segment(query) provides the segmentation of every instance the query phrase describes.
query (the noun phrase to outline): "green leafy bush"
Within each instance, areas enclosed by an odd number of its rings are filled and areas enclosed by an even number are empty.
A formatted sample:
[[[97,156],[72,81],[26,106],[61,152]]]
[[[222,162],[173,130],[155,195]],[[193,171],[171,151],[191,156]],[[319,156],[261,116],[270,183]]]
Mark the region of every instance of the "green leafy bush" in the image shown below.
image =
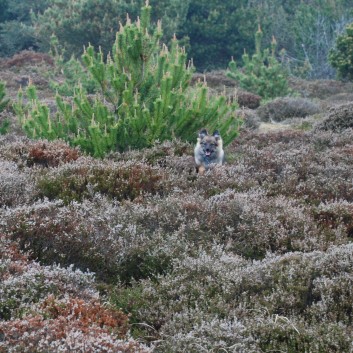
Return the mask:
[[[255,41],[256,51],[254,55],[250,58],[246,51],[243,55],[242,58],[244,65],[240,70],[233,59],[229,64],[228,76],[238,81],[241,87],[266,99],[285,95],[289,93],[287,77],[286,73],[281,64],[276,57],[276,50],[277,44],[274,37],[271,44],[271,50],[268,48],[261,50],[261,44],[263,33],[260,27],[259,28],[255,35]]]
[[[346,26],[346,33],[341,35],[337,37],[336,44],[335,48],[330,50],[329,56],[329,60],[332,66],[337,69],[338,77],[343,79],[347,79],[353,82],[353,23]]]
[[[186,64],[186,54],[174,38],[170,50],[164,44],[161,48],[159,43],[162,33],[160,25],[151,29],[150,22],[151,7],[146,5],[142,10],[142,16],[134,24],[128,19],[125,26],[121,26],[111,53],[105,60],[102,51],[96,52],[92,46],[87,47],[82,57],[83,62],[89,73],[99,85],[100,93],[89,97],[81,86],[76,87],[73,102],[67,102],[58,94],[56,98],[58,113],[53,117],[48,107],[39,101],[34,87],[30,85],[27,90],[28,104],[24,107],[22,103],[23,93],[19,94],[20,102],[15,106],[26,134],[33,138],[43,137],[49,139],[62,138],[74,145],[79,145],[85,151],[97,157],[101,157],[110,150],[125,150],[129,148],[139,148],[151,146],[155,140],[164,141],[176,136],[188,141],[194,141],[196,133],[203,126],[220,131],[225,144],[231,142],[237,135],[241,120],[235,117],[236,103],[227,102],[226,96],[210,96],[206,84],[199,83],[196,87],[188,88],[193,68]]]

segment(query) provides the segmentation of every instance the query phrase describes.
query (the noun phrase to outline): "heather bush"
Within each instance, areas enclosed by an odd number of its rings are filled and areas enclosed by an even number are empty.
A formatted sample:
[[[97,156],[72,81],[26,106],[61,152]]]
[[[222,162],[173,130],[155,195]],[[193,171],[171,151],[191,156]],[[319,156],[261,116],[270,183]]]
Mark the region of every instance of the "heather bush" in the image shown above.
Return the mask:
[[[240,107],[245,107],[251,109],[255,109],[259,107],[260,105],[261,97],[255,94],[249,92],[243,91],[237,91],[236,94],[236,99]]]
[[[268,195],[277,195],[294,196],[304,200],[309,204],[318,204],[323,201],[340,199],[352,201],[350,181],[352,177],[350,140],[351,132],[347,130],[346,134],[291,132],[269,133],[255,136],[255,140],[245,141],[241,139],[233,145],[237,148],[232,152],[241,156],[237,162],[242,164],[246,171],[248,178],[252,178],[253,184],[265,189]]]
[[[80,352],[109,352],[113,349],[128,353],[150,351],[137,342],[127,337],[128,331],[128,316],[118,310],[103,304],[95,287],[94,277],[92,273],[84,273],[71,267],[65,269],[57,265],[49,266],[42,266],[38,263],[29,260],[27,256],[19,251],[19,245],[11,240],[6,235],[0,234],[1,249],[0,256],[0,277],[2,285],[0,289],[0,352],[36,352],[40,351],[51,352],[69,352],[73,350]]]
[[[249,331],[257,338],[258,344],[262,351],[271,350],[288,352],[292,353],[309,351],[312,352],[328,352],[332,353],[345,352],[350,352],[351,346],[349,336],[352,334],[350,328],[339,323],[331,323],[323,325],[321,321],[313,321],[307,324],[302,320],[295,318],[289,318],[278,314],[270,315],[266,312],[251,322],[251,328]]]
[[[348,238],[353,238],[353,203],[345,200],[340,200],[327,203],[321,203],[318,207],[314,209],[314,216],[317,221],[324,227],[331,229],[343,228]]]
[[[57,265],[47,266],[42,266],[37,262],[29,261],[28,256],[20,252],[19,244],[11,240],[7,235],[1,234],[0,237],[1,248],[0,259],[0,276],[2,284],[0,291],[0,320],[7,320],[20,317],[25,314],[31,312],[33,305],[43,300],[49,295],[54,295],[59,298],[65,295],[77,296],[83,299],[93,300],[98,298],[98,293],[94,287],[94,277],[92,273],[84,273],[78,270],[74,270],[73,267],[63,268]]]
[[[113,351],[125,353],[147,353],[152,351],[131,338],[127,339],[119,339],[110,331],[109,327],[102,327],[100,323],[95,323],[94,318],[90,322],[90,326],[82,325],[81,320],[73,320],[65,316],[60,316],[56,319],[48,319],[38,315],[8,322],[6,326],[0,324],[0,328],[5,338],[4,342],[0,342],[0,352],[14,352],[35,353],[39,351],[44,351],[50,353],[60,352],[67,353],[74,351],[81,353],[94,353],[98,351],[107,353]]]
[[[0,137],[0,159],[5,167],[3,178],[13,191],[6,194],[7,204],[0,208],[0,248],[0,311],[0,351],[58,351],[69,352],[70,348],[78,351],[175,352],[223,351],[248,353],[269,351],[350,353],[352,332],[353,268],[352,129],[339,132],[318,130],[305,132],[296,130],[262,133],[244,129],[233,143],[226,148],[228,163],[200,176],[194,170],[193,145],[177,140],[155,143],[151,148],[112,153],[101,161],[85,156],[61,141],[33,141],[10,134]],[[31,186],[24,194],[18,186],[25,182]]]
[[[101,193],[117,200],[134,199],[149,193],[162,195],[167,191],[168,181],[166,173],[144,163],[133,161],[120,163],[105,161],[96,161],[91,158],[82,158],[73,163],[68,163],[54,170],[51,170],[38,177],[37,184],[38,193],[40,197],[46,197],[50,199],[61,199],[68,203],[73,200],[77,201],[81,201],[85,198],[89,198],[96,193]]]
[[[352,92],[352,86],[350,82],[345,82],[334,80],[325,79],[321,80],[304,80],[297,77],[290,77],[290,87],[295,91],[299,93],[302,97],[310,99],[315,99],[326,100],[333,96],[338,94],[342,94]]]
[[[46,141],[41,141],[37,142],[32,142],[28,152],[27,166],[38,165],[42,165],[48,167],[55,167],[61,164],[68,163],[77,160],[80,155],[79,149],[70,148],[65,142],[61,141],[56,141],[50,144]]]
[[[46,140],[34,141],[23,137],[19,137],[15,135],[11,135],[0,139],[0,157],[6,160],[16,163],[20,168],[37,166],[50,167],[56,167],[62,164],[77,160],[81,154],[79,149],[70,147],[66,142],[58,140],[50,142]]]
[[[20,207],[3,211],[1,215],[3,219],[3,227],[12,238],[18,240],[22,249],[26,249],[32,251],[32,256],[47,264],[58,263],[65,265],[73,264],[80,269],[93,271],[101,278],[108,282],[115,282],[119,280],[126,282],[136,279],[154,276],[158,273],[163,273],[168,270],[171,256],[177,247],[171,248],[168,239],[164,239],[162,234],[155,228],[152,232],[145,229],[144,223],[136,225],[131,214],[132,210],[128,208],[125,212],[117,205],[112,204],[104,198],[97,197],[92,201],[86,201],[82,204],[75,203],[65,206],[60,202],[39,202],[29,207]]]
[[[182,157],[182,158],[187,159],[192,156],[194,147],[192,144],[178,139],[173,139],[173,140],[161,142],[155,142],[154,145],[149,148],[138,150],[130,150],[123,153],[110,153],[107,157],[115,161],[129,161],[131,160],[144,161],[148,164],[154,166],[167,167],[167,161],[171,162],[171,159]]]
[[[245,326],[235,316],[232,320],[219,318],[215,315],[202,315],[198,309],[190,309],[188,312],[176,313],[172,319],[163,326],[163,330],[161,331],[162,337],[169,337],[156,346],[155,352],[181,352],[185,351],[195,353],[202,351],[209,352],[216,352],[218,351],[252,353],[258,352],[255,343],[255,339],[248,334]]]
[[[346,103],[330,108],[328,115],[324,119],[324,120],[319,122],[316,126],[317,129],[322,130],[328,131],[341,132],[346,129],[353,128],[353,103]]]
[[[262,121],[270,121],[279,122],[291,118],[303,118],[312,115],[317,114],[321,112],[319,105],[310,100],[302,98],[297,98],[286,97],[282,98],[277,98],[272,101],[265,104],[258,108],[256,112]]]
[[[34,66],[39,65],[44,63],[48,65],[48,67],[53,67],[54,63],[53,57],[48,54],[36,52],[32,50],[24,50],[22,51],[17,53],[10,58],[7,59],[4,63],[4,67],[9,68],[15,67],[18,68],[29,65]]]
[[[201,249],[196,257],[186,257],[176,260],[173,266],[173,272],[155,282],[143,282],[142,296],[148,304],[138,309],[138,315],[151,325],[158,328],[161,335],[158,345],[161,351],[167,347],[174,353],[180,350],[197,351],[196,347],[226,349],[238,347],[241,352],[279,349],[290,352],[306,349],[312,351],[349,352],[351,331],[349,320],[351,305],[347,300],[352,295],[350,290],[347,292],[352,272],[352,244],[334,247],[327,252],[295,253],[278,256],[267,256],[263,261],[247,262],[238,257],[230,256],[223,250],[215,246],[209,254]],[[321,321],[315,319],[313,312],[318,307],[332,302],[327,295],[332,290],[332,297],[344,295],[344,304],[335,308],[335,315],[330,315],[331,308],[326,306],[327,314],[324,328]],[[335,277],[341,274],[346,277],[342,288],[336,285]],[[207,331],[207,327],[213,327],[212,333],[206,334],[203,341],[198,335],[202,330]],[[302,320],[308,316],[312,318],[308,323]],[[237,335],[231,330],[238,326]],[[173,344],[179,348],[173,349]],[[322,340],[322,333],[326,338]]]
[[[238,111],[238,116],[240,116],[243,120],[244,122],[242,128],[244,128],[252,130],[259,128],[261,121],[256,112],[250,109],[248,109],[243,108],[243,109]]]
[[[9,206],[7,207],[22,205],[20,204],[25,204],[33,200],[35,196],[35,184],[33,178],[30,173],[26,170],[21,170],[15,163],[4,160],[0,157],[0,207]]]

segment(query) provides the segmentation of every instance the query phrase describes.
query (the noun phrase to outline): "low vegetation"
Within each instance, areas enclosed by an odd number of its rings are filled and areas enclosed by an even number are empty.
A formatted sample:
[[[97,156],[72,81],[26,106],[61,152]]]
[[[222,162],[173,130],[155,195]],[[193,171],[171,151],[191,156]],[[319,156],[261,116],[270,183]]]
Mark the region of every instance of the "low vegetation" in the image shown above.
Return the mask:
[[[81,353],[163,353],[198,352],[257,353],[270,352],[351,353],[353,330],[353,163],[352,86],[338,81],[305,81],[291,77],[286,83],[292,95],[271,100],[241,89],[238,81],[229,79],[223,72],[192,76],[190,67],[185,66],[185,53],[174,42],[170,51],[165,47],[147,64],[170,69],[176,76],[163,72],[155,82],[158,71],[142,71],[151,79],[136,88],[137,71],[120,70],[118,57],[104,61],[101,52],[87,47],[83,65],[76,59],[64,63],[60,53],[54,57],[27,51],[1,62],[0,78],[6,85],[0,84],[0,121],[9,121],[0,138],[0,353],[76,352]],[[212,128],[222,123],[227,162],[201,175],[195,172],[193,151],[198,129],[207,125]],[[126,117],[124,139],[115,139],[107,148],[87,137],[75,140],[84,128],[103,128],[94,119],[109,116],[115,125],[120,116]],[[121,27],[120,42],[127,32],[137,41],[145,44],[158,39],[158,32],[140,31],[149,14],[148,5],[141,20]],[[150,114],[149,141],[137,145],[140,130],[134,130],[142,117]],[[156,124],[160,101],[174,119]],[[79,90],[71,84],[89,73],[101,87],[83,81]],[[77,122],[69,137],[52,133]],[[182,86],[168,91],[171,77]],[[99,131],[104,139],[110,134],[108,125]],[[16,91],[21,86],[22,102],[16,101]],[[137,55],[135,63],[145,59]],[[54,99],[53,87],[59,91]]]
[[[294,352],[350,352],[351,346],[353,205],[352,190],[352,129],[345,129],[340,132],[318,130],[306,132],[292,130],[262,134],[244,129],[237,141],[227,148],[229,163],[202,176],[195,174],[191,155],[193,146],[176,140],[138,151],[112,154],[101,161],[86,157],[62,142],[29,142],[26,138],[7,135],[0,140],[1,188],[2,276],[4,280],[0,298],[2,339],[0,346],[3,352],[32,346],[39,349],[67,351],[74,334],[79,335],[75,346],[79,352],[84,342],[93,353],[99,343],[108,352],[119,347],[122,351],[189,352],[224,350],[231,352],[257,352],[271,350]],[[103,302],[109,302],[109,308],[101,306]],[[126,336],[127,326],[133,338]]]

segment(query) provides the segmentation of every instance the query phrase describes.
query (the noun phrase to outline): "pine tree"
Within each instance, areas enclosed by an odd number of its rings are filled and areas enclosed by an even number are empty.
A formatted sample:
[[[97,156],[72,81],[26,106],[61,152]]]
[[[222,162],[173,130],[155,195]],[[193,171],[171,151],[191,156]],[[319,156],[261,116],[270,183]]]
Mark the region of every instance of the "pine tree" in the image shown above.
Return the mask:
[[[255,53],[250,57],[245,51],[242,57],[243,62],[243,66],[240,70],[233,58],[229,65],[229,70],[227,74],[230,78],[237,80],[242,88],[249,91],[257,94],[266,99],[285,95],[289,92],[287,76],[276,56],[277,43],[274,37],[272,38],[271,47],[263,50],[261,48],[263,33],[259,25],[259,27],[255,35]]]
[[[25,107],[21,102],[21,93],[16,108],[22,124],[28,135],[34,138],[44,137],[49,139],[60,138],[67,140],[73,145],[79,145],[82,149],[99,158],[112,149],[122,151],[128,148],[142,148],[152,145],[155,140],[162,141],[176,137],[189,141],[194,141],[198,130],[202,127],[219,130],[223,136],[225,144],[234,139],[237,134],[240,123],[234,112],[236,107],[233,103],[227,102],[225,96],[210,96],[206,83],[201,83],[192,88],[190,84],[193,68],[187,61],[185,50],[179,46],[175,37],[170,48],[159,43],[162,35],[161,23],[154,27],[150,25],[151,7],[146,3],[142,10],[140,19],[133,23],[128,17],[125,25],[121,25],[111,52],[106,58],[101,50],[97,51],[90,45],[85,49],[82,60],[88,72],[100,88],[100,93],[94,96],[88,96],[82,87],[76,86],[73,102],[66,102],[58,93],[56,100],[58,113],[52,118],[49,108],[39,101],[34,87],[30,84],[26,93],[29,103]]]

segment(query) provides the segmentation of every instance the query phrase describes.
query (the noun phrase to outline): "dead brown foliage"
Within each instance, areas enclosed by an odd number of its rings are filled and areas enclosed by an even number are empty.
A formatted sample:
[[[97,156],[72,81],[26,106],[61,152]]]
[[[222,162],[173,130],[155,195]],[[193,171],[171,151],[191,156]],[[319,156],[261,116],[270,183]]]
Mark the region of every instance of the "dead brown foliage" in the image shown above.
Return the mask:
[[[20,67],[28,65],[34,65],[43,63],[43,62],[53,67],[54,63],[54,62],[53,58],[49,55],[45,53],[41,53],[28,50],[24,50],[15,55],[11,58],[7,60],[4,61],[4,67],[9,68],[13,67],[14,66]]]

